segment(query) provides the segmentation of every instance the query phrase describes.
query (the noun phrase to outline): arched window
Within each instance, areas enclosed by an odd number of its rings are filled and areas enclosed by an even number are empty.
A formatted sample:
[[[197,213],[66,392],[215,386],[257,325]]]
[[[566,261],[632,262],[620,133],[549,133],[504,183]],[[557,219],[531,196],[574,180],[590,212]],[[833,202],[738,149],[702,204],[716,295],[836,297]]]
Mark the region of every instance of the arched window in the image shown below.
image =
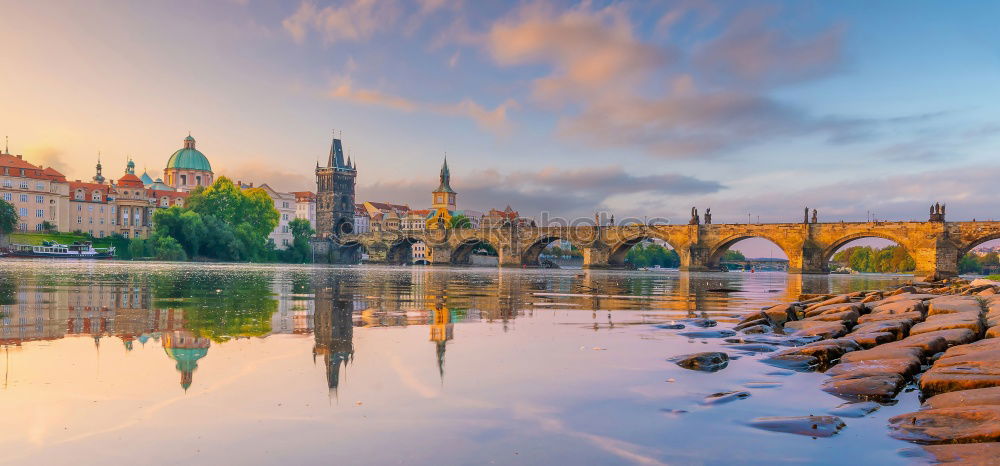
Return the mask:
[[[92,194],[92,200],[97,202],[101,201],[102,197],[102,195],[100,191],[95,190]]]
[[[84,200],[85,198],[85,194],[83,189],[79,189],[76,191],[75,198],[78,200]]]
[[[187,185],[187,175],[181,174],[183,175],[180,175],[181,182],[179,183],[182,185]]]

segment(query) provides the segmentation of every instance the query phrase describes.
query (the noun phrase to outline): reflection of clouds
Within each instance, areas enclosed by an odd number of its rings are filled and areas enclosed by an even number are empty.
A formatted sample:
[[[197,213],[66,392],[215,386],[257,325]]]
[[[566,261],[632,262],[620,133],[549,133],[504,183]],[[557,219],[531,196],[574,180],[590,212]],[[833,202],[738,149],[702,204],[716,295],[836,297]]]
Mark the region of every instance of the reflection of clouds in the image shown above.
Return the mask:
[[[549,409],[522,403],[516,403],[513,407],[515,418],[536,422],[540,428],[547,431],[581,439],[609,453],[636,464],[662,465],[666,464],[650,455],[663,453],[657,450],[641,446],[628,442],[600,435],[573,430],[569,428],[560,420],[554,417],[554,411]]]
[[[397,374],[401,382],[422,397],[427,398],[437,398],[440,394],[440,390],[432,387],[423,382],[412,372],[410,368],[405,365],[400,361],[399,357],[391,353],[383,352],[383,355],[387,358],[389,365]]]
[[[260,363],[285,359],[297,359],[302,354],[296,350],[266,358],[262,358],[247,362],[240,371],[227,378],[221,379],[207,387],[199,393],[190,393],[165,399],[137,412],[132,418],[113,426],[81,433],[64,439],[55,441],[47,445],[44,444],[44,435],[47,431],[51,420],[46,417],[40,419],[36,418],[28,432],[28,439],[39,448],[81,441],[93,437],[118,431],[132,427],[144,422],[150,422],[158,412],[188,397],[206,395],[233,384],[242,378],[256,372]],[[28,457],[36,452],[26,449],[2,460],[9,462]],[[40,410],[45,408],[40,406]]]

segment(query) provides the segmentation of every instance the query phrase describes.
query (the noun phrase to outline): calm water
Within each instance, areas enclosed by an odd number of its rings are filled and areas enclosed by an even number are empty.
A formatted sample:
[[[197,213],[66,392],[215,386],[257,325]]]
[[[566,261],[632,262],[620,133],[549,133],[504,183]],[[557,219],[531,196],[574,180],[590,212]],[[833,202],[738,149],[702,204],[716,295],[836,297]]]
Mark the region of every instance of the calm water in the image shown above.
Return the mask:
[[[721,339],[689,339],[653,325],[688,317],[710,317],[726,329],[745,313],[808,292],[834,292],[875,288],[907,278],[891,276],[800,277],[776,273],[585,272],[581,271],[411,268],[342,268],[132,263],[94,263],[0,260],[0,289],[3,378],[0,391],[0,462],[149,464],[191,462],[318,464],[700,464],[828,462],[903,463],[896,450],[910,445],[886,437],[886,418],[917,406],[915,393],[902,394],[899,402],[863,419],[845,419],[849,426],[837,437],[820,439],[756,430],[743,424],[756,416],[823,414],[843,402],[818,390],[823,374],[785,374],[745,354],[718,373],[696,373],[665,361],[672,355],[726,348]],[[702,405],[705,395],[728,390],[747,390],[751,397],[721,405]]]

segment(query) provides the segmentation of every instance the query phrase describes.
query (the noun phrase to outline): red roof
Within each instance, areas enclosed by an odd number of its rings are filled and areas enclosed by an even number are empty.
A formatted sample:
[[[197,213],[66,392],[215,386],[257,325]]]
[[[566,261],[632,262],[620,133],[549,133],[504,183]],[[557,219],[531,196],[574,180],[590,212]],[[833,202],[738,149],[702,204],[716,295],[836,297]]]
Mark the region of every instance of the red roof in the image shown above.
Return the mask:
[[[145,186],[140,179],[136,175],[129,173],[127,173],[118,180],[118,185],[128,187],[136,187],[141,188]]]
[[[8,169],[10,176],[15,176],[36,179],[60,181],[65,181],[65,176],[51,167],[45,168],[37,166],[25,161],[20,155],[17,156],[9,154],[0,154],[0,168]],[[20,170],[24,171],[23,176]]]
[[[379,210],[385,211],[389,210],[394,211],[400,211],[407,212],[411,209],[406,205],[397,205],[389,203],[369,202],[373,207]]]
[[[86,202],[107,203],[107,196],[111,190],[110,186],[98,183],[84,182],[78,180],[69,182],[69,186],[70,190],[69,194],[72,201],[77,202]],[[92,195],[94,191],[99,191],[101,194],[99,201],[94,201]],[[84,190],[84,194],[83,199],[76,199],[76,192],[81,189]]]
[[[292,192],[296,197],[296,201],[298,202],[315,201],[315,194],[308,191],[302,192]]]

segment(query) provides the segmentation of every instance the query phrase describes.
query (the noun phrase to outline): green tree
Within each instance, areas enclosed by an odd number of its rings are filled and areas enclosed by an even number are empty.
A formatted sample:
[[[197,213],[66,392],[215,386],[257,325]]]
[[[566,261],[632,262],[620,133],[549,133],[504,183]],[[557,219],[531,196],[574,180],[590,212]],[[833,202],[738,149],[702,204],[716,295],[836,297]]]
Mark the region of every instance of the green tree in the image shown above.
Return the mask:
[[[178,241],[171,237],[167,236],[160,236],[156,238],[156,243],[155,247],[156,251],[156,259],[167,261],[183,261],[188,259],[184,249]]]
[[[740,261],[745,261],[746,259],[743,253],[737,250],[733,250],[729,249],[731,250],[726,250],[723,254],[721,258],[722,261],[731,261],[735,262]]]
[[[304,219],[295,219],[288,223],[293,236],[292,245],[280,253],[279,258],[286,262],[297,263],[308,263],[311,259],[311,248],[309,242],[310,239],[315,233],[309,221]]]
[[[472,226],[471,220],[463,214],[459,214],[452,216],[449,224],[449,228],[471,228]]]
[[[12,233],[16,228],[20,219],[20,217],[15,207],[10,203],[0,199],[0,235],[6,235]]]

